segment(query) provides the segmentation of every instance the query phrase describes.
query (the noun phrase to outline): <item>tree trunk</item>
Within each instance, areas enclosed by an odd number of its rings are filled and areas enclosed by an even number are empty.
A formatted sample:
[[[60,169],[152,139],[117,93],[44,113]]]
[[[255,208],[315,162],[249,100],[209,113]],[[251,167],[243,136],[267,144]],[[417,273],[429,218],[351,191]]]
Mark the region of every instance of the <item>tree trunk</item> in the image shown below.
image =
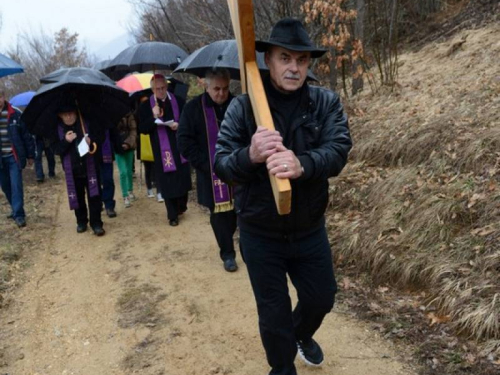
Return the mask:
[[[356,0],[356,5],[357,15],[355,24],[354,37],[358,40],[362,42],[364,41],[364,25],[365,11],[366,9],[365,4],[365,0]],[[353,78],[352,83],[352,95],[355,95],[359,92],[363,90],[364,83],[363,79],[363,75],[358,73],[358,71],[361,67],[361,62],[360,60],[361,56],[359,56],[354,62],[353,60],[352,69]]]

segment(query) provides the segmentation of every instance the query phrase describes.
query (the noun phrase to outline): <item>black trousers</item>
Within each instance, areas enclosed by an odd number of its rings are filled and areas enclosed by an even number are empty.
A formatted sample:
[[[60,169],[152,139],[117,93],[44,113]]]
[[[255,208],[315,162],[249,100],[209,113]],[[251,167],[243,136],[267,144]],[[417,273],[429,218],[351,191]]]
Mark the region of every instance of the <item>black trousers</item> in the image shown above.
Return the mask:
[[[220,250],[220,257],[223,261],[230,258],[234,259],[236,255],[234,247],[233,237],[237,227],[237,217],[235,211],[233,210],[225,212],[215,213],[211,209],[210,218],[210,222]]]
[[[167,214],[168,220],[174,220],[178,219],[178,216],[183,213],[187,210],[188,194],[183,195],[185,196],[174,198],[164,198],[167,211]]]
[[[306,237],[297,240],[288,238],[276,239],[267,238],[240,230],[240,243],[243,258],[247,266],[258,309],[260,334],[271,370],[270,375],[296,375],[294,360],[297,352],[296,341],[310,339],[320,326],[325,316],[333,307],[337,287],[333,271],[332,256],[325,228],[323,228]],[[287,283],[287,273],[297,291],[298,302],[293,312]]]
[[[90,198],[88,187],[88,182],[87,177],[74,177],[74,179],[79,208],[75,210],[75,214],[78,224],[87,224],[89,221],[88,213],[90,212],[90,226],[93,228],[98,227],[102,227],[103,223],[101,219],[101,210],[102,206],[101,195],[101,191],[99,188],[99,195]],[[88,206],[88,211],[85,197],[87,197],[89,208]],[[98,183],[100,187],[100,182],[98,182]]]
[[[143,164],[144,164],[145,172],[145,178],[147,189],[152,189],[153,187],[153,182],[154,182],[156,187],[160,185],[156,184],[154,172],[154,162],[144,161]]]

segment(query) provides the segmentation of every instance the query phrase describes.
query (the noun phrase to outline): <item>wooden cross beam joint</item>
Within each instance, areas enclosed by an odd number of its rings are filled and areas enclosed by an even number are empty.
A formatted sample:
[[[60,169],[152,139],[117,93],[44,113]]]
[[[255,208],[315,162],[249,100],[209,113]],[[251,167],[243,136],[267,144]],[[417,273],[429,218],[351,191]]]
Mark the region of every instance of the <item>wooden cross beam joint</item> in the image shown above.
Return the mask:
[[[240,72],[242,92],[249,95],[253,111],[257,126],[262,126],[270,130],[275,130],[274,124],[264,88],[256,60],[255,43],[254,17],[252,0],[228,0],[228,1],[235,37],[237,42],[240,66]],[[289,179],[282,179],[270,174],[270,179],[273,192],[278,213],[281,215],[289,214],[291,210],[291,187]]]

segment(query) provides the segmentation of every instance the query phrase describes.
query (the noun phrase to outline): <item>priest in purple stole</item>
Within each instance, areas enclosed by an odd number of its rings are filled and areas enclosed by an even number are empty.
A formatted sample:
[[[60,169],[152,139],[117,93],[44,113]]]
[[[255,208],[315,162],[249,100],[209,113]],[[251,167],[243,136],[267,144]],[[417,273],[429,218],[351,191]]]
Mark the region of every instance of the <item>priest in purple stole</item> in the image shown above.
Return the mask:
[[[182,115],[177,136],[179,149],[183,156],[185,156],[196,170],[198,203],[210,209],[210,222],[220,250],[219,254],[223,262],[225,271],[232,272],[237,270],[233,238],[237,225],[237,220],[233,205],[233,199],[232,188],[221,181],[213,170],[216,142],[220,124],[233,97],[229,91],[230,76],[228,71],[224,69],[207,72],[205,82],[206,92],[198,96],[187,103]]]
[[[188,192],[191,188],[191,177],[189,163],[179,152],[177,144],[176,134],[178,130],[180,117],[184,104],[184,100],[167,91],[168,84],[164,76],[156,73],[151,80],[152,96],[141,104],[139,110],[139,132],[150,136],[154,159],[154,167],[156,178],[160,185],[161,193],[166,205],[168,219],[171,226],[178,226],[180,217],[187,209]]]
[[[105,234],[101,217],[101,209],[102,205],[99,172],[100,151],[98,145],[102,144],[103,134],[93,133],[86,119],[80,116],[78,109],[74,103],[68,103],[61,106],[58,111],[58,118],[57,133],[59,141],[53,145],[54,151],[60,156],[65,174],[68,198],[70,209],[74,210],[77,221],[77,232],[82,233],[86,231],[90,215],[90,225],[95,235],[100,236]],[[89,152],[81,156],[77,147],[83,140],[89,145]],[[87,195],[88,205],[88,210],[85,197]]]

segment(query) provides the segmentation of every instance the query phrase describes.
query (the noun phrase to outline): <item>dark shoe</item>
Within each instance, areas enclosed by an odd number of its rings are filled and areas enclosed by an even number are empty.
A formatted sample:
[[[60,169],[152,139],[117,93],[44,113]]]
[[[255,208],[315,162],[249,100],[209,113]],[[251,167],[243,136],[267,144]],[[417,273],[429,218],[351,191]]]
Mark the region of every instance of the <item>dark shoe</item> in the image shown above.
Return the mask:
[[[11,214],[7,215],[7,219],[11,219],[14,220],[14,214],[13,213],[9,213]]]
[[[110,209],[106,209],[106,213],[109,218],[115,218],[117,216],[116,211],[112,208]]]
[[[300,341],[302,340],[297,341],[298,354],[304,362],[308,365],[317,367],[321,365],[324,359],[323,353],[320,346],[316,341],[311,338],[309,341]]]
[[[96,236],[103,236],[105,233],[104,229],[102,227],[98,226],[93,228],[93,231]]]
[[[55,174],[49,174],[49,178],[54,179],[55,179],[56,175],[55,177]]]
[[[169,225],[172,226],[178,226],[179,224],[179,223],[178,219],[173,219],[175,220],[169,220]]]
[[[233,272],[237,271],[238,267],[236,262],[235,259],[231,258],[224,260],[224,269],[228,272]]]
[[[44,182],[44,178],[38,178],[36,179],[37,183],[43,183]]]
[[[24,218],[15,218],[15,221],[17,225],[19,228],[24,227],[26,226],[26,222]]]
[[[83,233],[87,231],[87,224],[78,224],[77,227],[77,233]]]

